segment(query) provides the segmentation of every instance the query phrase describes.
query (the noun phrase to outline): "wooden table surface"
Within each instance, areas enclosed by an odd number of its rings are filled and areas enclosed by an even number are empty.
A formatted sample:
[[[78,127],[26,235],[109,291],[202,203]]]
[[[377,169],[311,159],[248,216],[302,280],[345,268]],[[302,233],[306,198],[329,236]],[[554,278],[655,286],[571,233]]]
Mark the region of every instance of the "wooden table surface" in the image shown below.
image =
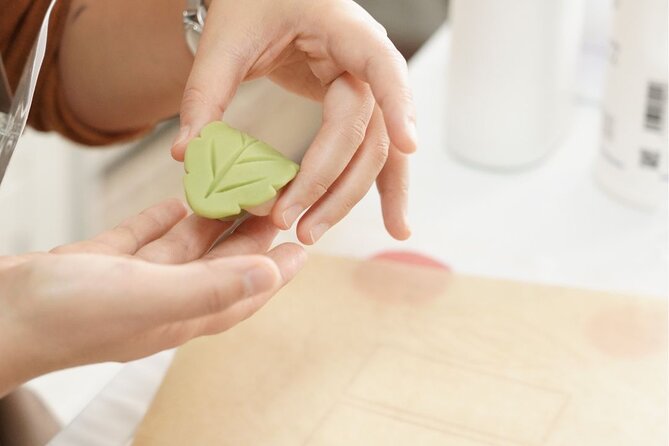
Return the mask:
[[[192,342],[178,351],[172,366],[136,436],[135,445],[328,445],[462,445],[466,446],[507,445],[667,446],[667,301],[463,276],[432,268],[423,268],[387,261],[360,261],[314,256],[300,276],[257,315],[228,333]]]

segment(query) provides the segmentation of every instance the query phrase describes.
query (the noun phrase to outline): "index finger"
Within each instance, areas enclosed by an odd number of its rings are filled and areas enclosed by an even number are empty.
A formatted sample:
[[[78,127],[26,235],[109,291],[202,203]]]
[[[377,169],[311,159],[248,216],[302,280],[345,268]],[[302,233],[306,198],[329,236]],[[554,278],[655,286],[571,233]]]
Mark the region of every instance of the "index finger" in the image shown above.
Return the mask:
[[[409,82],[407,63],[405,59],[388,38],[383,29],[364,10],[353,18],[349,16],[329,21],[330,28],[324,31],[329,35],[337,35],[337,39],[327,38],[329,55],[344,69],[369,84],[376,100],[383,113],[386,126],[392,143],[403,153],[413,153],[417,146],[415,107]],[[345,33],[340,32],[342,28],[348,29]]]

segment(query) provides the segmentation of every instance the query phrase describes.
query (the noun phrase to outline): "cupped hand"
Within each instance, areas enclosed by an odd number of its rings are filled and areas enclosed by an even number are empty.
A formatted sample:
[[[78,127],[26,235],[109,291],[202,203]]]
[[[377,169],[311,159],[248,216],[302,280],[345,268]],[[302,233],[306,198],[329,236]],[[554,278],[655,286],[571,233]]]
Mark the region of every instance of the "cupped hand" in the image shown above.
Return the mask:
[[[266,219],[252,219],[240,226],[233,235],[222,243],[215,243],[232,224],[188,216],[182,203],[170,200],[151,208],[113,229],[90,240],[56,248],[49,253],[0,258],[0,397],[27,380],[48,372],[73,366],[105,361],[128,361],[179,345],[194,337],[222,332],[252,315],[281,287],[295,275],[305,261],[304,251],[294,243],[281,245],[267,252],[276,234],[275,226]]]
[[[384,221],[388,232],[397,239],[406,239],[411,234],[407,220],[408,171],[406,155],[416,150],[415,115],[405,60],[389,40],[384,29],[362,8],[350,0],[252,0],[241,2],[234,0],[211,0],[205,28],[184,94],[181,109],[181,130],[172,150],[175,159],[182,160],[187,143],[208,123],[221,118],[242,81],[265,76],[292,92],[324,102],[323,125],[303,158],[302,170],[272,208],[272,219],[277,226],[287,230],[305,211],[296,232],[303,243],[312,244],[350,211],[376,181],[381,198]]]

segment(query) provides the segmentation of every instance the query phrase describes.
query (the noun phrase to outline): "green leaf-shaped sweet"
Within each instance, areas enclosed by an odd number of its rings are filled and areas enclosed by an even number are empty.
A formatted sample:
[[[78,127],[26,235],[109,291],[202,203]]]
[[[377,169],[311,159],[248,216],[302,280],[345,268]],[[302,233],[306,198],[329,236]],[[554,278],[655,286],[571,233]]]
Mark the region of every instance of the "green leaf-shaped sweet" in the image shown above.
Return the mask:
[[[265,143],[233,128],[222,122],[213,122],[204,127],[200,135],[189,143],[185,156],[185,171],[184,184],[187,201],[194,212],[198,215],[213,219],[221,219],[239,214],[242,211],[262,204],[273,198],[279,190],[291,181],[299,171],[299,166]]]

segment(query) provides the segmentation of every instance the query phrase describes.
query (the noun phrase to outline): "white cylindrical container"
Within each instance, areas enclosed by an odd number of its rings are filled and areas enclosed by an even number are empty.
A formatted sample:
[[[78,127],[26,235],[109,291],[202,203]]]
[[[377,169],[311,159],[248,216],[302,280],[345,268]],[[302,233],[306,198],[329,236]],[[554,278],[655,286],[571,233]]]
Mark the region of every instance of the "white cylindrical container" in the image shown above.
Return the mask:
[[[599,156],[595,165],[595,175],[599,183],[609,192],[627,202],[640,207],[653,208],[667,201],[667,72],[668,68],[667,19],[667,0],[617,0],[616,5],[615,19],[606,89],[603,102],[603,129]]]
[[[575,68],[582,30],[584,3],[580,0],[452,0],[450,14],[452,38],[448,77],[447,143],[449,150],[462,160],[486,167],[501,169],[519,168],[537,162],[553,148],[566,129],[572,100]]]

